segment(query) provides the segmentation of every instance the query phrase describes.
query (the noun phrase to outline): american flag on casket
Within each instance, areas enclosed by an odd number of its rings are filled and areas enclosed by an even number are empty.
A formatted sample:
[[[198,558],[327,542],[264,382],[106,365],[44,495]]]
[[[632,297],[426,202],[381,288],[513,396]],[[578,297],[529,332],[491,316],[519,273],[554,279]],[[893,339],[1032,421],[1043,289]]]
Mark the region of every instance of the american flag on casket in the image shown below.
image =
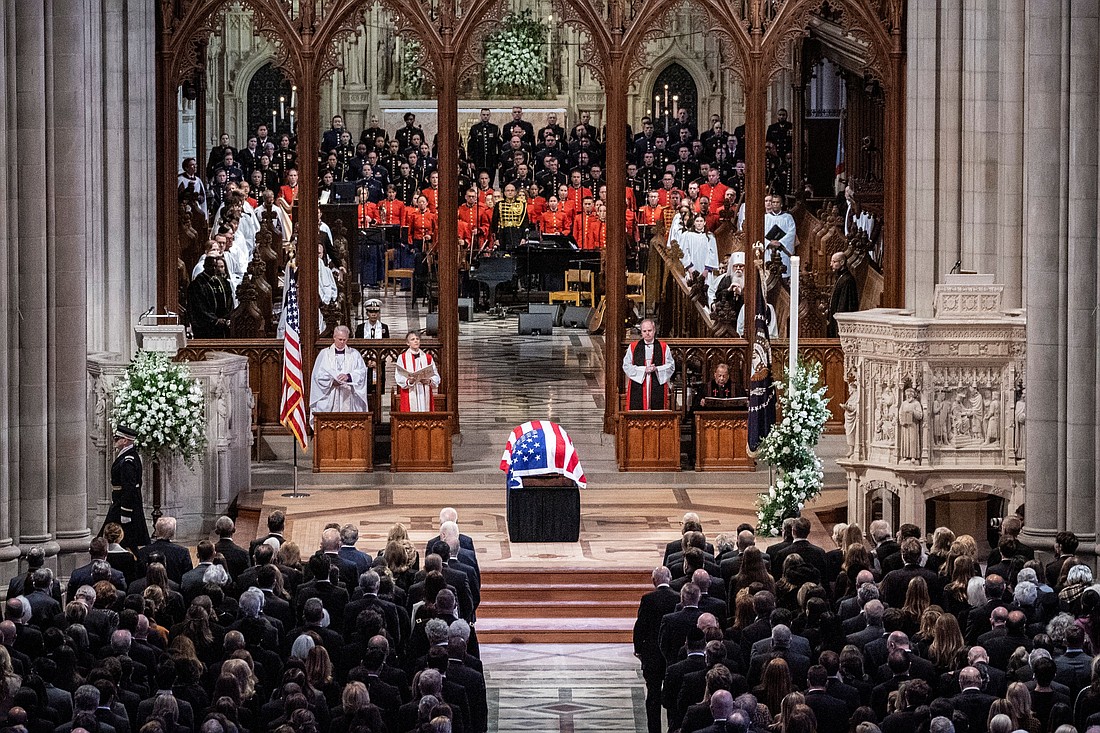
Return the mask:
[[[574,481],[580,489],[586,487],[586,479],[575,448],[565,429],[556,423],[536,420],[523,423],[512,431],[503,453],[499,469],[507,473],[507,485],[509,489],[523,487],[523,477],[558,474]]]

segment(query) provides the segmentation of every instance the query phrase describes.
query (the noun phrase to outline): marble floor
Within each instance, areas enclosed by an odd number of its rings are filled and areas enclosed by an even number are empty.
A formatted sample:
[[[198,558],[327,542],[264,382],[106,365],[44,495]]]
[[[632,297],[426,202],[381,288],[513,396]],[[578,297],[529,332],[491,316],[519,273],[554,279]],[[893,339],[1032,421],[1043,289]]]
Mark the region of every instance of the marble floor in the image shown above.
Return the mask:
[[[644,733],[646,729],[644,706],[644,683],[630,644],[586,644],[558,645],[526,644],[522,645],[482,645],[481,655],[484,664],[489,706],[489,730],[501,733],[578,733],[582,731],[605,731],[613,733]]]

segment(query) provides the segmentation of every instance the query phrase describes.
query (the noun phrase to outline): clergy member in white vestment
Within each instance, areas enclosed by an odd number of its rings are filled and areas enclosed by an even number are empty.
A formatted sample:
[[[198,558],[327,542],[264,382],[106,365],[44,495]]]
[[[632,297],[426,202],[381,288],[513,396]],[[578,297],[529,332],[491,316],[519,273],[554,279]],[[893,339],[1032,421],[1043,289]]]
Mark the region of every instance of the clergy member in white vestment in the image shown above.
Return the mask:
[[[767,241],[768,251],[765,258],[770,262],[772,249],[778,249],[784,268],[784,277],[790,277],[790,257],[795,253],[796,241],[796,226],[792,214],[782,211],[782,197],[773,194],[765,197],[765,212],[764,233],[766,238],[775,226],[784,232],[778,240],[771,240]]]
[[[691,229],[680,234],[678,241],[682,254],[681,262],[687,272],[697,272],[705,277],[709,277],[720,268],[716,240],[713,234],[706,231],[706,216],[700,213],[693,216]]]
[[[675,369],[675,362],[668,345],[655,339],[656,327],[651,319],[641,321],[640,328],[642,339],[634,342],[627,349],[622,362],[622,368],[628,379],[627,386],[627,410],[655,410],[672,409],[669,384]]]
[[[310,399],[310,421],[312,426],[314,412],[365,412],[368,408],[368,377],[366,365],[360,353],[347,345],[350,333],[346,326],[341,325],[334,329],[332,345],[318,353],[311,376]]]
[[[395,380],[399,390],[401,412],[426,412],[434,410],[433,391],[440,383],[440,376],[434,361],[430,355],[420,349],[420,336],[413,331],[406,336],[407,349],[398,356],[396,364]],[[430,374],[417,377],[413,375],[427,369]]]

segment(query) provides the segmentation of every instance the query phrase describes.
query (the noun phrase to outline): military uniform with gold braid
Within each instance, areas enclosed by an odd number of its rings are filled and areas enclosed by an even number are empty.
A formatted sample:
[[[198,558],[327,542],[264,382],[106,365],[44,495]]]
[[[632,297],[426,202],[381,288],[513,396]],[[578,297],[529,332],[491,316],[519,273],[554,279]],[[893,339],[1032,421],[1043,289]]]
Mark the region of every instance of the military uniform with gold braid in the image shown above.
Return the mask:
[[[491,225],[492,231],[496,233],[499,247],[507,251],[518,246],[524,237],[529,226],[526,203],[523,199],[518,198],[508,199],[497,202],[495,206]]]

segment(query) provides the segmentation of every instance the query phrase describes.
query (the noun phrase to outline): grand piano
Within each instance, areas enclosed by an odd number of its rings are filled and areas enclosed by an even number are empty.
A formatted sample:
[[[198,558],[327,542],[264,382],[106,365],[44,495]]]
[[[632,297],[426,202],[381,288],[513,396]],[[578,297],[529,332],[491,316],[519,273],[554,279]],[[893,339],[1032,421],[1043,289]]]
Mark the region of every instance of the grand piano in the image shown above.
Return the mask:
[[[512,283],[517,292],[545,292],[562,289],[564,285],[564,274],[567,269],[587,269],[599,273],[601,266],[601,252],[597,250],[578,250],[570,238],[566,237],[535,234],[533,238],[506,253],[499,252],[478,261],[470,276],[474,281],[484,284],[489,291],[491,307],[496,307],[497,288],[506,283]]]

